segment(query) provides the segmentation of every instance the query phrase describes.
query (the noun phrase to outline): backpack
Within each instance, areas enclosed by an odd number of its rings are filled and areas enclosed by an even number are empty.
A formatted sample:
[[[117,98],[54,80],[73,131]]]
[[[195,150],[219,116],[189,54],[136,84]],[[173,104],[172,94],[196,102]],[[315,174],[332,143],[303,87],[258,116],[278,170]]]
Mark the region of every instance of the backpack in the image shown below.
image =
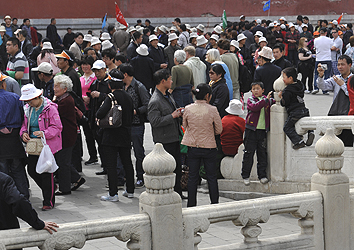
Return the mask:
[[[252,74],[251,73],[246,65],[242,65],[240,61],[241,60],[237,60],[239,61],[239,76],[240,92],[245,93],[249,92],[251,89],[251,84],[253,80]]]

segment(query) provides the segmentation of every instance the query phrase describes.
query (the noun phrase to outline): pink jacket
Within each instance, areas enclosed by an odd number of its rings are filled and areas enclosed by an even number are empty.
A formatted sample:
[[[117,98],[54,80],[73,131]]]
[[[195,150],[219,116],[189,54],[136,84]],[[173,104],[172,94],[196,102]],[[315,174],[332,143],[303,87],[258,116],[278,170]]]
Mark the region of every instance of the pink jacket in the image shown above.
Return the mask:
[[[57,104],[53,103],[49,99],[42,97],[44,102],[44,108],[40,115],[38,120],[40,131],[43,131],[46,139],[46,141],[50,148],[53,154],[54,154],[62,149],[62,140],[61,136],[62,126],[57,107]],[[27,103],[24,109],[24,121],[21,128],[20,133],[21,138],[24,132],[28,133],[28,119],[30,112],[31,108]]]

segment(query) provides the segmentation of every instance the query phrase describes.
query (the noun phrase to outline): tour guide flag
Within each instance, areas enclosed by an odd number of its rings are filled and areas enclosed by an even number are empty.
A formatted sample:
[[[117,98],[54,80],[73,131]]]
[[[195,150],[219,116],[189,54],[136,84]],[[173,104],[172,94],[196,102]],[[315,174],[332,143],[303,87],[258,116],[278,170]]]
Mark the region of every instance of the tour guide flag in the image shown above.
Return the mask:
[[[227,26],[227,19],[226,12],[224,9],[222,17],[223,29],[225,30]]]
[[[270,0],[266,2],[263,7],[263,11],[266,11],[270,9]]]
[[[127,24],[121,11],[119,8],[117,3],[115,1],[116,11],[116,18],[118,22],[126,26],[127,28],[128,26],[128,24]]]
[[[106,25],[106,22],[107,14],[106,12],[104,19],[102,23],[102,28],[103,30]]]
[[[338,22],[338,26],[339,25],[343,16],[343,12],[340,17],[339,17],[337,21]]]

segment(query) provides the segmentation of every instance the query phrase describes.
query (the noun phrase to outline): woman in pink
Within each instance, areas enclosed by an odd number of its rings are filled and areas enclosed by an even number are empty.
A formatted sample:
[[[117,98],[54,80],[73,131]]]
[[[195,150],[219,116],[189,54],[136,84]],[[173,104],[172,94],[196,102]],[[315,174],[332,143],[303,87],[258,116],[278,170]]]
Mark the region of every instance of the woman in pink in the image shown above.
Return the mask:
[[[44,42],[43,44],[41,53],[38,55],[37,60],[37,65],[39,66],[42,62],[46,62],[50,63],[53,69],[53,75],[55,75],[60,71],[59,67],[58,69],[57,60],[53,51],[53,50],[52,46],[50,42]]]

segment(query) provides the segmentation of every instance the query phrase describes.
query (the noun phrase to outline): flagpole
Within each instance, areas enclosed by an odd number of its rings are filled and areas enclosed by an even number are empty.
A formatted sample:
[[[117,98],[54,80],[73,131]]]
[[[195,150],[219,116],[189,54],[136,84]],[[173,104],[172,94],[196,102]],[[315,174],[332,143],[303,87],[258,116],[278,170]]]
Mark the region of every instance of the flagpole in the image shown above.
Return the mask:
[[[269,21],[270,11],[270,7],[269,5],[268,14],[268,19]],[[270,3],[269,4],[270,6]]]

